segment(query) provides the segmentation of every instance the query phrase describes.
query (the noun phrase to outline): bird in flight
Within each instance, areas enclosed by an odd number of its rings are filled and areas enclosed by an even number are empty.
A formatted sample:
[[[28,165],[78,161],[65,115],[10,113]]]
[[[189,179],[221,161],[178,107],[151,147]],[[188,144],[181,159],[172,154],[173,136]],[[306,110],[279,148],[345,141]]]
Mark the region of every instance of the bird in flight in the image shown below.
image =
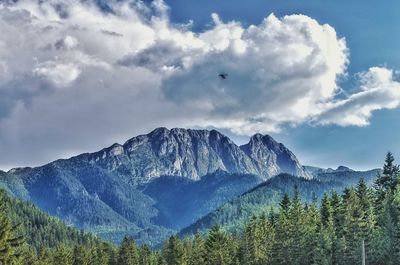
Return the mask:
[[[218,76],[222,79],[226,79],[228,76],[228,74],[224,73],[220,73]]]

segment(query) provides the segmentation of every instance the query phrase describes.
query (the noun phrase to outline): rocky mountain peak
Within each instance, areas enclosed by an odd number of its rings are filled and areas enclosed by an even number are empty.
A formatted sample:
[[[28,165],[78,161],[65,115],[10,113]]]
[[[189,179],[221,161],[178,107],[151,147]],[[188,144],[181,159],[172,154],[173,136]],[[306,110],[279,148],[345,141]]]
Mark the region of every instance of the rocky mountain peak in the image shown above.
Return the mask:
[[[159,138],[168,136],[170,134],[170,130],[164,127],[160,127],[158,128],[157,128],[152,131],[146,135],[147,137],[152,138]]]
[[[240,147],[253,161],[259,171],[261,171],[263,175],[273,176],[283,172],[291,174],[297,176],[301,176],[307,178],[312,178],[312,175],[306,169],[302,167],[300,163],[292,152],[288,149],[281,143],[279,143],[269,135],[264,135],[257,133],[251,137],[248,143]]]
[[[336,170],[335,171],[340,172],[355,171],[349,168],[350,167],[343,166],[338,166]]]
[[[199,130],[179,128],[168,129],[164,127],[160,127],[147,134],[132,138],[123,145],[115,144],[91,155],[90,161],[114,172],[123,172],[124,176],[128,175],[137,182],[147,182],[155,178],[165,175],[183,177],[193,180],[200,180],[203,176],[220,171],[224,171],[230,174],[251,174],[259,176],[263,179],[267,179],[279,173],[287,173],[308,178],[312,176],[301,165],[293,153],[282,144],[277,142],[269,135],[256,134],[251,137],[248,144],[240,146],[236,145],[230,138],[216,130]]]
[[[280,148],[284,146],[282,144],[277,142],[274,138],[267,134],[265,135],[263,135],[259,133],[257,133],[251,137],[249,142],[248,145],[252,147],[261,146],[265,146],[269,148]]]

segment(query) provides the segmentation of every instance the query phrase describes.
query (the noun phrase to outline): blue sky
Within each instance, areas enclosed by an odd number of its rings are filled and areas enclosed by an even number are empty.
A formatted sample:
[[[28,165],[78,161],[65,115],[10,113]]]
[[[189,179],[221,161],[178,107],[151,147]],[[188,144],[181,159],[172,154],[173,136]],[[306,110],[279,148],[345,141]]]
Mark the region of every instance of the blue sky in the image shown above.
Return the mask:
[[[358,0],[352,1],[339,0],[333,1],[308,0],[300,1],[254,1],[222,0],[218,1],[208,0],[199,1],[193,0],[180,1],[176,0],[167,0],[170,10],[172,20],[179,23],[184,23],[191,19],[194,21],[194,28],[199,31],[203,30],[209,26],[211,21],[210,14],[214,12],[218,13],[223,20],[237,20],[246,25],[259,23],[266,15],[273,13],[279,16],[295,14],[304,14],[316,19],[321,23],[326,23],[334,27],[339,36],[345,37],[350,53],[350,63],[348,67],[349,77],[341,83],[342,88],[351,91],[354,87],[352,74],[367,70],[370,66],[381,65],[400,70],[400,1],[383,0],[379,2]],[[386,152],[391,151],[400,156],[400,110],[382,110],[374,113],[369,126],[363,127],[318,126],[302,125],[295,128],[289,128],[278,134],[273,135],[292,149],[305,163],[329,167],[334,167],[340,164],[344,164],[362,169],[381,166],[383,158]],[[239,137],[238,141],[243,142],[248,139]]]
[[[184,23],[190,20],[194,20],[194,29],[198,31],[204,30],[211,22],[210,15],[214,12],[219,14],[224,21],[237,20],[246,25],[257,24],[271,12],[279,16],[295,14],[304,14],[316,19],[321,23],[327,23],[334,27],[339,35],[346,37],[347,44],[350,50],[350,59],[349,72],[355,72],[362,71],[371,66],[385,64],[396,68],[400,67],[400,54],[398,48],[400,44],[400,22],[399,14],[400,2],[392,0],[384,0],[379,2],[358,0],[350,1],[342,0],[330,1],[308,0],[301,1],[291,0],[274,1],[252,0],[244,2],[237,0],[221,0],[217,1],[209,0],[198,1],[194,0],[181,1],[177,0],[166,0],[171,9],[171,17],[174,22]]]
[[[134,136],[148,132],[157,127],[216,128],[229,135],[239,144],[247,142],[251,135],[257,133],[270,134],[290,148],[304,164],[326,167],[345,165],[359,169],[366,169],[380,166],[388,150],[400,157],[400,84],[399,80],[400,60],[400,2],[385,0],[376,3],[372,1],[314,0],[292,1],[184,0],[146,1],[146,5],[134,0],[51,1],[21,0],[14,3],[0,4],[0,143],[0,169],[44,164],[55,159],[98,150],[115,142],[121,143]],[[229,73],[225,81],[218,77],[220,72]],[[98,7],[98,3],[108,3],[107,11]]]

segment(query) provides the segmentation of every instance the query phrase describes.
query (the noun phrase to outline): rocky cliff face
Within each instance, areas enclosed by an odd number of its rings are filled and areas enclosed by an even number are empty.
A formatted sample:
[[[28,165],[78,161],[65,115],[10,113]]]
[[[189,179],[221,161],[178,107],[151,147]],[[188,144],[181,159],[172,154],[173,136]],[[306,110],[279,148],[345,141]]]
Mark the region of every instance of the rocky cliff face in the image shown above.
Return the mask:
[[[158,128],[150,133],[132,138],[122,145],[115,144],[98,152],[82,154],[68,159],[61,159],[40,167],[13,169],[6,173],[0,171],[0,186],[16,196],[30,201],[50,214],[58,216],[66,222],[94,232],[108,239],[119,240],[123,234],[133,235],[139,242],[150,242],[157,244],[171,232],[177,231],[217,208],[222,204],[242,194],[267,179],[279,173],[284,172],[307,178],[310,178],[307,170],[302,168],[294,155],[282,144],[276,142],[270,136],[254,135],[246,145],[238,146],[226,136],[214,130],[195,130]]]
[[[165,128],[159,128],[146,135],[142,135],[132,138],[122,145],[116,144],[99,152],[88,155],[87,159],[94,164],[100,165],[108,170],[131,176],[131,181],[142,183],[164,175],[184,177],[194,180],[198,180],[203,176],[221,170],[233,174],[253,174],[265,179],[283,172],[306,178],[311,178],[311,174],[301,166],[295,155],[282,144],[276,142],[271,136],[257,134],[253,136],[248,144],[242,146],[238,146],[226,136],[215,130],[189,130],[177,128],[169,130]]]
[[[308,179],[313,177],[306,169],[302,167],[295,155],[281,143],[276,142],[271,136],[267,135],[255,134],[257,135],[252,136],[248,144],[240,146],[241,148],[245,153],[245,154],[251,158],[253,164],[254,164],[259,175],[267,178],[282,173],[287,173],[296,176],[307,178]]]

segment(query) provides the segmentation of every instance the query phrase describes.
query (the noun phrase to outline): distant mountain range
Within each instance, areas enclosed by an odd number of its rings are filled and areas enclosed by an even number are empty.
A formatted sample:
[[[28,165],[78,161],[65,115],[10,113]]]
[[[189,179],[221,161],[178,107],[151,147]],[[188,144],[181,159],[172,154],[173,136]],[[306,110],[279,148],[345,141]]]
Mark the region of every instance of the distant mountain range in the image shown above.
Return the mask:
[[[118,241],[127,233],[133,236],[140,242],[157,244],[169,234],[189,226],[200,218],[210,213],[260,184],[281,173],[289,174],[302,181],[333,182],[331,173],[340,178],[347,178],[342,172],[356,172],[342,169],[330,171],[301,165],[294,154],[282,144],[277,142],[271,136],[258,134],[254,135],[246,145],[238,146],[226,136],[215,130],[199,130],[158,128],[148,134],[135,137],[122,144],[114,144],[95,153],[86,153],[67,159],[60,159],[40,167],[30,168],[17,168],[6,172],[0,171],[0,186],[18,198],[30,201],[47,212],[60,218],[69,224],[92,231],[110,240]],[[350,178],[356,180],[365,173],[356,174],[352,173]]]

